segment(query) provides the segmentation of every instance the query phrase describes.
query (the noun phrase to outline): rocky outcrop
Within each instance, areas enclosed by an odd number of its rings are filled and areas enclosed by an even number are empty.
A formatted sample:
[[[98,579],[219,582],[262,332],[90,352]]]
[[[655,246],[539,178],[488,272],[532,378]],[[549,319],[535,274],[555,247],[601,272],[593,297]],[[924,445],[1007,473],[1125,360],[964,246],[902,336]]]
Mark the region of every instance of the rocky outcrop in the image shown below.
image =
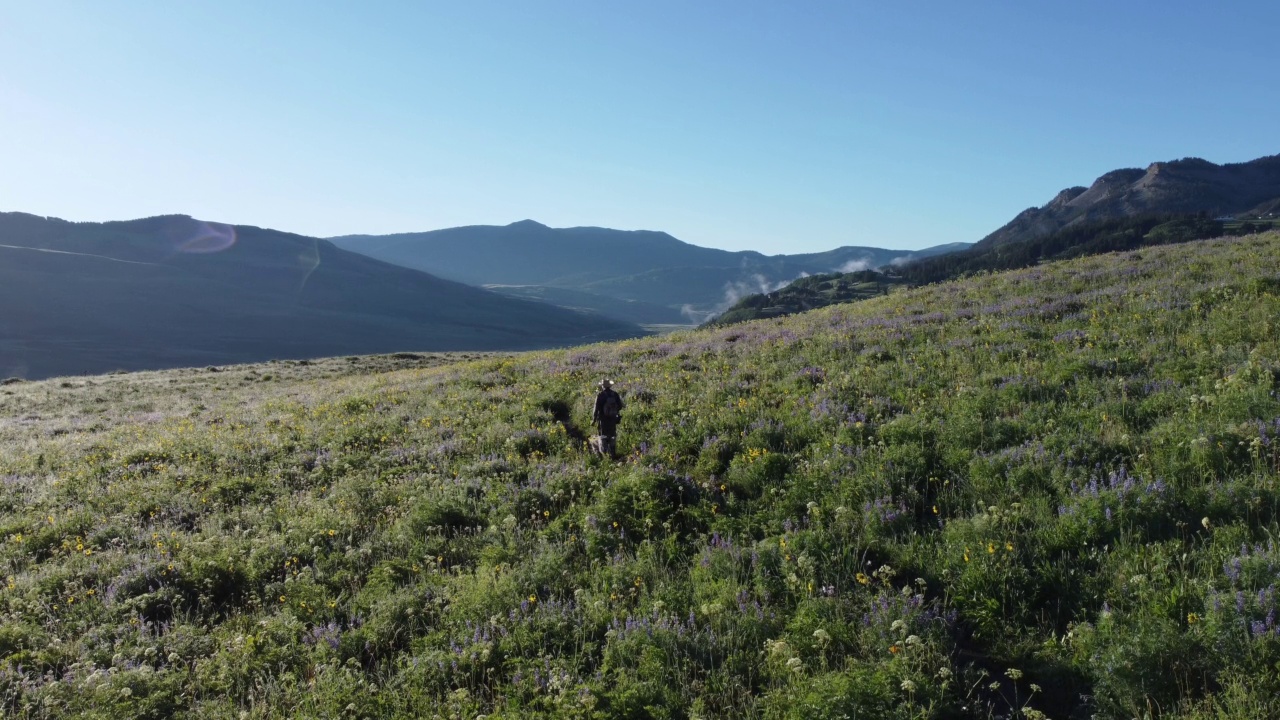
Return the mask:
[[[1079,222],[1146,214],[1207,213],[1215,217],[1227,215],[1248,218],[1276,211],[1280,204],[1280,154],[1243,163],[1219,165],[1199,158],[1185,158],[1177,161],[1153,163],[1145,169],[1130,168],[1111,171],[1101,176],[1088,188],[1074,187],[1063,190],[1043,207],[1025,210],[1008,223],[979,242],[979,246],[1000,245],[1043,237]]]

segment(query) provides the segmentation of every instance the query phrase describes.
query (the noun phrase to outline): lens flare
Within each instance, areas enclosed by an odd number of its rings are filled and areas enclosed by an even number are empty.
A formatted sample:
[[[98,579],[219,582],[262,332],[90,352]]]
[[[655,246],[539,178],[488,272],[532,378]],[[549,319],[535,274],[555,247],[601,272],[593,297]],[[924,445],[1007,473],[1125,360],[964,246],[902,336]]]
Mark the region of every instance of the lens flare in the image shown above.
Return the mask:
[[[210,254],[227,250],[236,243],[236,232],[234,226],[220,223],[199,222],[192,236],[179,243],[177,250],[182,253],[199,254]]]
[[[294,297],[295,304],[299,301],[308,281],[313,273],[321,266],[321,260],[319,246],[319,240],[316,240],[310,249],[300,252],[298,259],[299,265],[303,272],[302,278]]]

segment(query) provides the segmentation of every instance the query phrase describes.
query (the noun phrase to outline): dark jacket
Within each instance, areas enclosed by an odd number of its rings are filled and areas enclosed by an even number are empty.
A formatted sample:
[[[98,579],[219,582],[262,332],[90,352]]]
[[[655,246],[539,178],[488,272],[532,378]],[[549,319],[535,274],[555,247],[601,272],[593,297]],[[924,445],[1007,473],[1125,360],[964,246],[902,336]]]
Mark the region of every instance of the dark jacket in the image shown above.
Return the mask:
[[[599,423],[602,419],[616,423],[620,418],[620,412],[624,405],[620,396],[617,392],[610,388],[605,388],[599,392],[596,398],[593,416],[593,422]],[[609,403],[610,398],[616,402],[616,410],[611,414],[606,411],[606,407]]]

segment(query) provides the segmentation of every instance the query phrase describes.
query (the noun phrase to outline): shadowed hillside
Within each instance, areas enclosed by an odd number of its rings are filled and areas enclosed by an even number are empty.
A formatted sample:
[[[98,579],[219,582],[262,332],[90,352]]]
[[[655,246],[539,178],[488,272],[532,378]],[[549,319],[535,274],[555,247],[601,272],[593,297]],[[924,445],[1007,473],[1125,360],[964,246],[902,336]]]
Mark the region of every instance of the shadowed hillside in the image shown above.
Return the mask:
[[[503,350],[545,347],[642,334],[636,325],[506,297],[337,249],[327,241],[258,228],[205,223],[181,215],[111,223],[74,223],[9,212],[0,218],[0,376],[45,377],[54,375],[408,350]]]
[[[873,270],[865,270],[860,272],[816,275],[803,278],[773,292],[752,295],[741,300],[710,322],[715,325],[727,325],[756,319],[778,317],[790,315],[836,304],[853,302],[887,294],[891,288],[904,284],[902,280]]]
[[[928,286],[784,318],[653,338],[370,374],[341,373],[341,360],[303,365],[65,379],[0,386],[0,701],[5,717],[442,717],[1083,718],[1087,717],[1264,718],[1280,716],[1280,596],[1280,233],[1102,255]],[[589,424],[594,382],[613,376],[626,401],[617,463],[591,457],[578,438]]]
[[[540,285],[486,285],[485,288],[501,294],[544,302],[579,311],[596,313],[603,316],[628,322],[645,323],[688,324],[689,318],[677,309],[651,303],[573,290]]]

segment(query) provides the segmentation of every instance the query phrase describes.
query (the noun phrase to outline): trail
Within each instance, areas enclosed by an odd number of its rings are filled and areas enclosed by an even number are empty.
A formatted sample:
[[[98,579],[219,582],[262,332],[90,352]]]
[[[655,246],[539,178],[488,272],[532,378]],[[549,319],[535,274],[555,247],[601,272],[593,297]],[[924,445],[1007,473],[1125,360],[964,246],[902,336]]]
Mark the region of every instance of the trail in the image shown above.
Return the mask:
[[[587,443],[587,438],[584,432],[573,424],[571,410],[567,402],[561,401],[556,401],[549,404],[547,408],[551,413],[554,419],[563,426],[567,435],[571,438],[575,440],[581,445]]]
[[[155,263],[136,261],[132,261],[95,254],[66,251],[43,248],[38,248],[0,244],[0,248],[59,254],[97,258],[121,263],[142,265],[147,266],[155,266],[160,264]]]

